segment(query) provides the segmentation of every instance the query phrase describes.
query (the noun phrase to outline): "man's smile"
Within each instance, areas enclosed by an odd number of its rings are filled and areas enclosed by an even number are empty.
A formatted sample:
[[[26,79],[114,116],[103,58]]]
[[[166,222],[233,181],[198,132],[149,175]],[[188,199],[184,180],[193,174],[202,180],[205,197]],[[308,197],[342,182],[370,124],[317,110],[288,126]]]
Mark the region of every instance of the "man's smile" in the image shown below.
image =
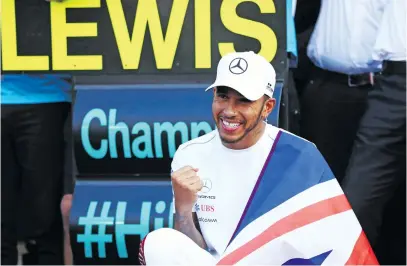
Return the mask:
[[[222,125],[222,129],[228,132],[233,132],[239,129],[242,125],[242,123],[237,121],[233,121],[224,119],[225,118],[221,118],[219,119],[221,123],[220,124]]]

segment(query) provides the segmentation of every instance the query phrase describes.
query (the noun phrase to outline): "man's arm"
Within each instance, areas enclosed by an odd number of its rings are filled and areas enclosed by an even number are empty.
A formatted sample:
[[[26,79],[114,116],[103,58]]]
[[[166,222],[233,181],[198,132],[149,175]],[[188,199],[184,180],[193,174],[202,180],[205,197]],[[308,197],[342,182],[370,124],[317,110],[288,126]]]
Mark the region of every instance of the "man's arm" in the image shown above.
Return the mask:
[[[191,239],[199,246],[203,249],[207,250],[207,246],[200,232],[199,227],[199,222],[198,222],[196,213],[190,212],[189,213],[181,214],[175,213],[174,216],[175,225],[175,229],[183,233]]]
[[[172,172],[171,176],[174,198],[174,204],[175,210],[174,219],[175,223],[174,228],[178,231],[184,234],[194,241],[197,245],[206,250],[207,246],[201,234],[198,229],[199,225],[196,213],[192,211],[195,203],[197,200],[197,192],[201,190],[203,185],[197,173],[199,169],[189,166],[185,166]],[[174,170],[174,160],[172,166]]]

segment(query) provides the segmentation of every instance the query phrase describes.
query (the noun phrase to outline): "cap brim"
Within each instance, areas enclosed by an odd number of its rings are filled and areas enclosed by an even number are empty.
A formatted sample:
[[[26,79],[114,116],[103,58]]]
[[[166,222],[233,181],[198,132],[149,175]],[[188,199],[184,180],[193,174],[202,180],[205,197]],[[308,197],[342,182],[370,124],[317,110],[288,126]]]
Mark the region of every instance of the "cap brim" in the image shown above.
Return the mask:
[[[217,86],[219,85],[216,84],[212,84],[212,85],[206,88],[205,91],[205,92],[212,89]]]
[[[261,98],[262,94],[261,96],[257,98],[246,95],[240,91],[240,90],[233,87],[229,85],[219,84],[213,83],[215,84],[213,84],[204,90],[206,91],[210,90],[216,87],[222,86],[230,88],[236,91],[242,95],[247,99],[251,101],[255,101]]]

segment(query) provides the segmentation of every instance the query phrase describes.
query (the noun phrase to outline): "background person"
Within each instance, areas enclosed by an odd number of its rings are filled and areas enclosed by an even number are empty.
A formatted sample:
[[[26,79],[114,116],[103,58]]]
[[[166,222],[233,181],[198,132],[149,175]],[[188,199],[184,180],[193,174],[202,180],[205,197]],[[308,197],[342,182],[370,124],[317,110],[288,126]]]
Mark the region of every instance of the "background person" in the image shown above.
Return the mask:
[[[2,245],[1,250],[2,263],[12,265],[17,263],[17,242],[20,235],[24,241],[36,246],[39,264],[63,264],[62,247],[62,236],[63,232],[59,207],[61,199],[64,152],[64,124],[69,112],[71,97],[70,92],[72,87],[70,78],[58,75],[10,75],[2,75],[1,92],[1,111],[2,126],[1,130],[2,140],[2,177],[1,181],[2,213],[1,227],[2,233]]]
[[[372,55],[375,60],[383,63],[383,71],[376,76],[374,89],[369,93],[367,109],[360,123],[347,173],[343,183],[343,188],[367,236],[374,247],[381,264],[406,264],[406,144],[406,51],[407,47],[406,42],[407,33],[406,20],[407,5],[405,1],[392,0],[383,2],[382,8],[384,12],[376,35],[376,40],[372,50]]]
[[[366,108],[367,93],[372,89],[373,79],[373,73],[381,70],[380,62],[373,60],[372,51],[383,12],[379,0],[356,0],[352,1],[334,0],[322,0],[319,16],[307,48],[308,56],[314,65],[310,74],[308,85],[302,90],[300,100],[301,110],[300,135],[316,145],[327,161],[337,179],[341,183],[345,173],[360,120]]]

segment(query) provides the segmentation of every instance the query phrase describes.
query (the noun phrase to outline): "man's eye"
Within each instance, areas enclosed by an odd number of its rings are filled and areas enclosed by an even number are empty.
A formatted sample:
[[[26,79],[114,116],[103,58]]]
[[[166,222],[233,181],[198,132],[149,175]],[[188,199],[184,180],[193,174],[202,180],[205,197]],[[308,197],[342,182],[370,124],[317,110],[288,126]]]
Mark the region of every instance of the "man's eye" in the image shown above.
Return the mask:
[[[227,99],[227,96],[224,94],[218,94],[218,97],[222,99]]]

